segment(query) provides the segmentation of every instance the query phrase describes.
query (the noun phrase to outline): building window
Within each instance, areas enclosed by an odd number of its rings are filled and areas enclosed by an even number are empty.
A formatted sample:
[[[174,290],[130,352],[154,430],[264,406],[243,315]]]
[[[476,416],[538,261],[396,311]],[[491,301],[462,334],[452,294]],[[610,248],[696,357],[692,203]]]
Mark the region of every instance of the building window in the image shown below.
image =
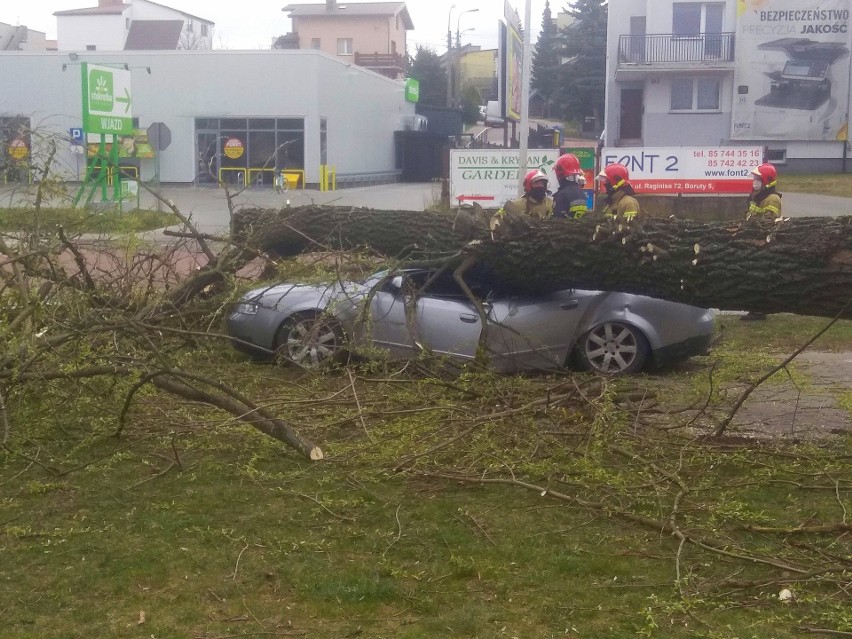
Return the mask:
[[[671,111],[718,111],[720,107],[720,80],[712,78],[678,78],[672,80],[671,89],[671,98],[670,107]]]
[[[350,38],[339,38],[337,41],[337,55],[353,55],[353,40]]]
[[[96,45],[86,45],[86,50],[89,51],[95,51],[96,49]]]
[[[204,37],[208,37],[209,33],[209,28],[207,24],[202,24],[201,27],[201,36]]]
[[[131,22],[130,18],[126,18],[125,22],[125,26],[126,30],[130,30],[131,26]]]
[[[765,153],[765,161],[770,162],[774,164],[786,164],[786,149],[767,149]]]
[[[321,39],[319,38],[312,38],[311,41],[311,48],[315,50],[321,50]]]
[[[696,3],[674,2],[673,7],[672,33],[676,36],[698,36],[704,33],[721,33],[724,13],[724,3]]]

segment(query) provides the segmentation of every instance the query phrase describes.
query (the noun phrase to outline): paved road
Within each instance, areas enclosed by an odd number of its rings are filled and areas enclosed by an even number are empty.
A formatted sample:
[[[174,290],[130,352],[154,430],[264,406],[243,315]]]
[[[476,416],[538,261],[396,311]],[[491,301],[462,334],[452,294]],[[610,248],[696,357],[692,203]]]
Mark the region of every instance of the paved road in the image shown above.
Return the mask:
[[[436,183],[420,184],[394,184],[346,189],[330,192],[322,192],[314,190],[295,190],[280,194],[270,189],[249,189],[236,196],[234,202],[236,206],[255,206],[267,208],[279,208],[285,206],[288,199],[291,206],[306,204],[334,204],[388,209],[420,211],[440,201],[440,184]],[[212,232],[228,227],[229,217],[224,190],[208,187],[168,187],[163,189],[164,195],[175,202],[181,211],[191,213],[205,231]],[[791,217],[852,215],[852,199],[829,196],[789,193],[783,196],[784,214]]]
[[[286,206],[288,201],[291,207],[306,204],[332,204],[402,210],[421,211],[440,200],[440,183],[405,183],[362,187],[326,192],[314,190],[293,190],[283,193],[277,193],[269,188],[248,189],[234,196],[233,202],[236,207],[253,206],[268,208],[280,208]],[[216,233],[229,227],[229,215],[225,190],[213,187],[166,186],[161,190],[164,197],[174,202],[183,213],[190,214],[202,232]],[[794,193],[788,193],[783,196],[784,215],[792,217],[852,215],[852,198]],[[0,207],[34,201],[32,192],[6,187],[0,189]],[[140,196],[142,207],[156,208],[156,201],[150,194],[144,193]]]

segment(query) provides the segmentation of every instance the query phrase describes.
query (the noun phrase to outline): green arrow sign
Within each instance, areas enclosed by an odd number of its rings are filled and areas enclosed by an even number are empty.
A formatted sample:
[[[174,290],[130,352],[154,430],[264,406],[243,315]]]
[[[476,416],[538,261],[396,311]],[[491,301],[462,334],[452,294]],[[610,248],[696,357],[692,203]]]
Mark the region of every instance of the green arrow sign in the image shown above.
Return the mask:
[[[130,113],[131,103],[131,97],[128,88],[124,88],[124,97],[115,98],[116,103],[117,102],[126,104],[125,110],[125,114]]]
[[[124,135],[132,134],[131,84],[130,71],[123,68],[115,68],[98,65],[82,63],[83,129],[88,133]]]

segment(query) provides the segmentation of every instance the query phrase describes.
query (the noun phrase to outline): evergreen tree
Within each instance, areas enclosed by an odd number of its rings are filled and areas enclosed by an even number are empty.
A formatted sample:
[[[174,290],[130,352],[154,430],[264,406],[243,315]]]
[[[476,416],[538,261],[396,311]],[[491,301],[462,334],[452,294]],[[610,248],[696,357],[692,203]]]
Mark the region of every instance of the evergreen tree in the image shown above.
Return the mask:
[[[426,106],[446,106],[447,98],[447,79],[446,70],[442,63],[440,58],[434,50],[418,46],[415,57],[409,69],[408,77],[418,80],[420,84],[419,103]]]
[[[574,5],[566,10],[576,19],[573,24],[562,30],[563,45],[562,54],[567,61],[561,68],[559,85],[561,93],[560,100],[564,107],[566,117],[582,121],[585,116],[594,116],[598,124],[602,123],[605,102],[607,26],[607,11],[606,0],[575,0]]]
[[[546,1],[542,19],[542,27],[532,60],[532,66],[531,89],[537,92],[544,100],[546,104],[546,115],[550,117],[552,104],[559,93],[560,41],[558,32],[552,18],[549,0]]]

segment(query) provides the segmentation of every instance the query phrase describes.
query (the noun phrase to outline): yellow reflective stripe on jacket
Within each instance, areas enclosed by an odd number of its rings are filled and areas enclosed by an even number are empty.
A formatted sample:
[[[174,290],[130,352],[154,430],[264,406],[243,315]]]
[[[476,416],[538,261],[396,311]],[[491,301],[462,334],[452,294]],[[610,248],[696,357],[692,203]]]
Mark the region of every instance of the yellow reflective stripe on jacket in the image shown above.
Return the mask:
[[[747,216],[750,217],[756,215],[762,215],[767,214],[777,218],[780,214],[780,208],[775,204],[774,199],[766,203],[766,205],[762,206],[753,201],[750,202]]]
[[[577,200],[572,202],[568,210],[568,214],[572,217],[576,219],[580,218],[587,212],[586,201],[584,200]]]

